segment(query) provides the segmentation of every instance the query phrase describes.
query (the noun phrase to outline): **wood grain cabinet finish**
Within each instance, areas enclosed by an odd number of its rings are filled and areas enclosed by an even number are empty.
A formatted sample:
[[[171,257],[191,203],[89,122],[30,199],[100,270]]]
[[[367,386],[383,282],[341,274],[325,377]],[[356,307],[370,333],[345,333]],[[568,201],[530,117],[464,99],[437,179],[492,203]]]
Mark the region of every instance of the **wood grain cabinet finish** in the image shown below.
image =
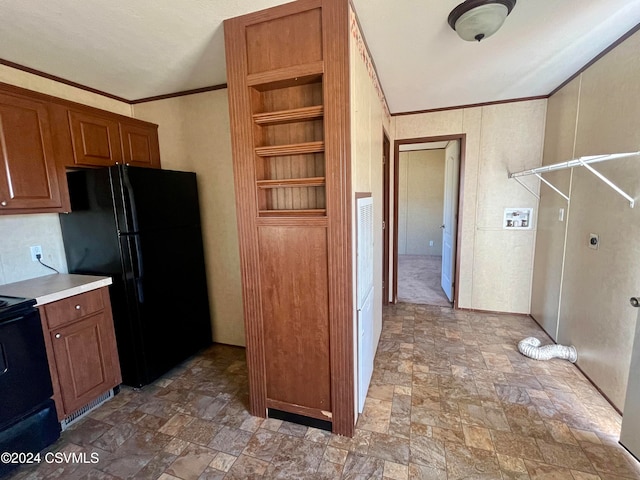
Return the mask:
[[[73,162],[77,165],[100,166],[110,166],[115,164],[122,163],[122,154],[120,142],[119,125],[116,119],[84,112],[69,110],[68,115],[73,151]]]
[[[0,93],[0,214],[40,212],[62,212],[62,205],[48,111],[45,103],[22,96]]]
[[[54,392],[54,399],[60,421],[121,383],[121,375],[109,296],[107,286],[97,290],[91,291],[39,307],[41,314],[46,346]]]
[[[157,125],[151,124],[144,122],[137,122],[132,119],[131,121],[121,121],[119,125],[123,159],[123,162],[128,165],[145,167],[160,168],[160,158],[159,143],[157,129]]]
[[[352,437],[354,429],[353,301],[351,251],[351,206],[349,106],[349,41],[348,0],[301,0],[224,21],[235,186],[241,256],[245,325],[251,414],[265,417],[271,409],[331,422],[333,432]]]

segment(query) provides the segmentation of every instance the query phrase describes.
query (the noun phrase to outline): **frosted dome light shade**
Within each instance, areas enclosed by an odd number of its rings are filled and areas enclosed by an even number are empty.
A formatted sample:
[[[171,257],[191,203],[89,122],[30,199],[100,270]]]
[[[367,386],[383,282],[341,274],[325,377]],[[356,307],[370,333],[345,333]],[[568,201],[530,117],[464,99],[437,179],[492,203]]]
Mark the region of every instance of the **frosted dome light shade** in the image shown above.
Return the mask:
[[[478,41],[487,38],[497,32],[504,22],[509,12],[506,6],[499,4],[487,4],[475,8],[463,14],[455,23],[455,30],[461,38],[467,41]],[[477,37],[483,35],[478,39]]]
[[[455,8],[450,14],[448,20],[449,25],[456,31],[461,38],[467,41],[479,41],[492,35],[500,28],[511,11],[516,4],[516,0],[466,0]]]

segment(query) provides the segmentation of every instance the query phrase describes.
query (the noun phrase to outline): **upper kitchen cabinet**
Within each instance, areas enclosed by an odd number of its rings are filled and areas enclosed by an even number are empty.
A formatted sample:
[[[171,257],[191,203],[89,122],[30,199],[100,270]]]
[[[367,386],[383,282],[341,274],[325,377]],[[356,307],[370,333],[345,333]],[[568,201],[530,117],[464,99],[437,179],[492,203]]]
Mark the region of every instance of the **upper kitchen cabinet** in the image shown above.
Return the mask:
[[[133,119],[128,119],[119,123],[123,158],[123,162],[129,165],[147,167],[160,168],[160,156],[157,125]]]
[[[120,139],[118,121],[108,114],[102,115],[82,111],[68,110],[68,116],[73,152],[73,163],[77,165],[100,166],[110,166],[115,164],[122,163],[122,152],[120,144]]]
[[[58,176],[54,154],[50,121],[46,103],[20,95],[0,92],[0,159],[1,163],[0,174],[0,214],[17,213],[58,212],[63,211]]]
[[[81,110],[69,109],[67,113],[72,151],[72,163],[67,160],[66,165],[85,166],[111,166],[117,164],[124,164],[145,167],[160,168],[160,156],[157,129],[158,125],[89,108]]]

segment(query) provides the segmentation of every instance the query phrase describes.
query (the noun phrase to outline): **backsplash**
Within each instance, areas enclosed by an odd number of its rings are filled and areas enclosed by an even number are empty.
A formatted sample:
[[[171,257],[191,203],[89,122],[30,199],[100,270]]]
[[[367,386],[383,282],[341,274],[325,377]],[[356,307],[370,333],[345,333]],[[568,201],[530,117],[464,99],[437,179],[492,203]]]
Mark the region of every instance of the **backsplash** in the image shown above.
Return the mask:
[[[42,261],[66,274],[67,268],[58,214],[30,214],[28,215],[14,215],[0,216],[0,285],[55,273],[31,259],[30,246],[41,245],[43,254]]]

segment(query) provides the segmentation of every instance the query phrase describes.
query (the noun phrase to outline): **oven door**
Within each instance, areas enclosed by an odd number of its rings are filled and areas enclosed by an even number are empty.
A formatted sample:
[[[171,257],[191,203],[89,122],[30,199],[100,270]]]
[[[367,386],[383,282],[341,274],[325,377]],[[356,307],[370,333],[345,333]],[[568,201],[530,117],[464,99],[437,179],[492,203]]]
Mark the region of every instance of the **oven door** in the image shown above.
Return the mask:
[[[0,406],[0,431],[5,426],[28,414],[52,396],[53,392],[39,313],[34,307],[6,319],[0,320]]]

